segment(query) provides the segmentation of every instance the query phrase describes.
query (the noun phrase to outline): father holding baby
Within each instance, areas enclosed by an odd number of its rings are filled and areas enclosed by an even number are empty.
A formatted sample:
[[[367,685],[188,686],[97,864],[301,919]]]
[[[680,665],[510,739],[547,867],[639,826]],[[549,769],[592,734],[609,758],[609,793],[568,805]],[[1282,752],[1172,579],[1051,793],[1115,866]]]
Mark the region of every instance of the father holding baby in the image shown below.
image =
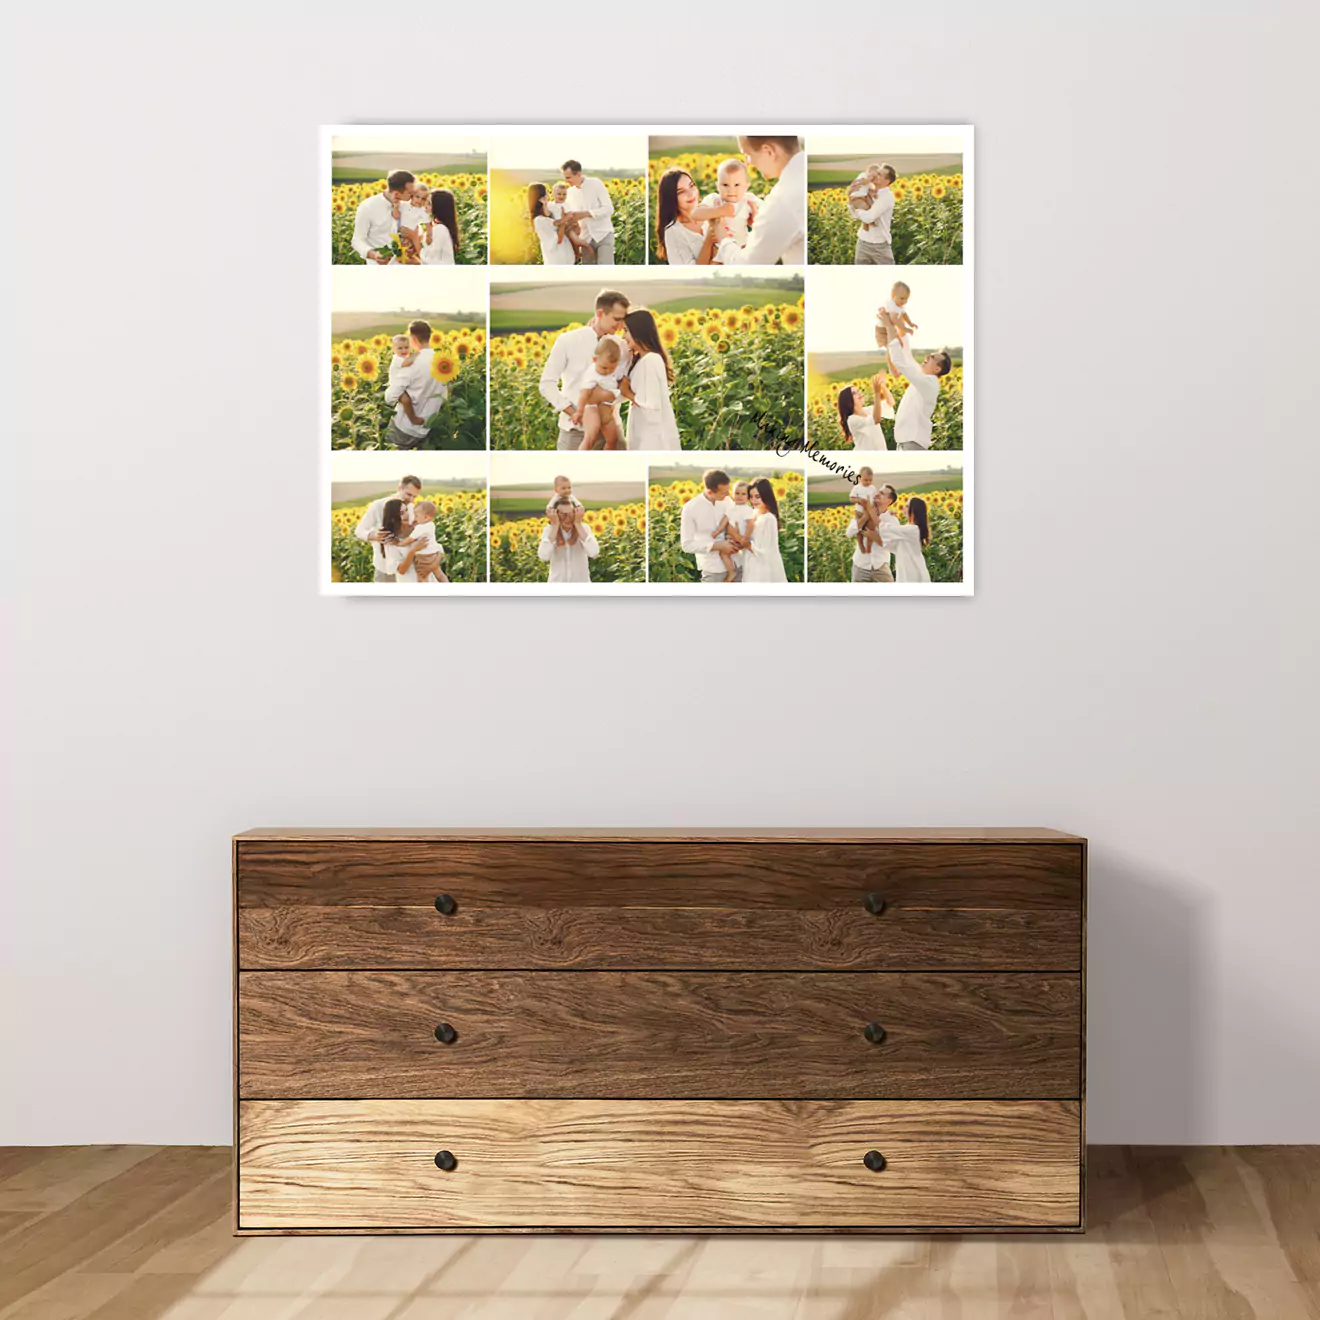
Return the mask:
[[[581,162],[570,158],[561,165],[561,175],[569,186],[565,202],[564,221],[579,221],[582,244],[578,254],[580,264],[614,265],[615,231],[611,219],[614,207],[605,184],[598,178],[584,175]]]
[[[718,468],[703,473],[703,490],[683,505],[680,520],[680,547],[685,554],[693,554],[703,583],[732,581],[742,582],[745,552],[741,551],[729,557],[734,577],[728,578],[728,570],[719,553],[713,550],[715,536],[731,507],[729,475]]]
[[[399,227],[400,208],[409,201],[416,176],[405,170],[397,170],[389,174],[383,191],[364,199],[356,209],[353,236],[351,242],[354,251],[369,264],[396,264],[396,258],[387,250]]]
[[[878,310],[878,324],[883,327],[887,338],[886,350],[892,374],[904,376],[908,383],[895,415],[894,436],[897,449],[907,451],[926,451],[932,446],[933,414],[938,401],[941,378],[952,369],[952,357],[946,349],[929,352],[919,364],[910,349],[910,337],[895,320],[886,306]]]
[[[888,162],[868,167],[864,186],[859,179],[850,193],[850,205],[854,205],[854,216],[860,223],[855,248],[854,265],[895,265],[891,233],[895,200],[891,187],[896,179],[896,170]]]
[[[417,318],[408,325],[409,353],[400,359],[397,347],[395,359],[391,366],[385,397],[386,404],[395,404],[395,412],[386,430],[383,444],[400,449],[418,448],[429,433],[427,422],[441,407],[447,395],[447,387],[432,375],[431,366],[434,355],[431,345],[432,329],[427,321]]]
[[[629,299],[618,290],[602,289],[595,298],[595,316],[586,326],[559,334],[544,364],[539,383],[539,392],[558,414],[558,434],[556,446],[557,450],[575,450],[581,447],[586,435],[581,421],[574,422],[583,385],[594,369],[594,358],[599,340],[605,335],[617,335],[629,310]],[[624,346],[617,367],[618,376],[626,375],[632,361],[632,352]]]
[[[860,534],[862,528],[855,516],[844,533],[854,544],[851,579],[852,583],[891,583],[895,581],[891,566],[891,551],[884,548],[881,542],[890,539],[890,533],[900,525],[891,508],[897,498],[897,491],[887,482],[876,490],[874,501],[877,517],[873,534],[864,539]]]

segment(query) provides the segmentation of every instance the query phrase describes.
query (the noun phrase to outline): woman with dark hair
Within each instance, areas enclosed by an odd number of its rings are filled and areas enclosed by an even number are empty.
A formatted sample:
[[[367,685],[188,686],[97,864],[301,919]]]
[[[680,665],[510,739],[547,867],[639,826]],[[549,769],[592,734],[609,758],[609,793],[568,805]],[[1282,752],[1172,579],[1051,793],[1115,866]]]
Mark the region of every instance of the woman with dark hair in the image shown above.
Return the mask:
[[[549,266],[574,264],[575,257],[573,245],[564,237],[563,230],[567,222],[554,219],[549,212],[546,187],[543,183],[535,182],[528,185],[527,194],[528,208],[532,226],[541,247],[542,264]]]
[[[405,508],[410,515],[412,510],[400,498],[391,498],[386,502],[382,511],[381,529],[389,534],[382,545],[382,552],[386,561],[388,573],[392,573],[396,582],[418,582],[416,568],[410,565],[406,572],[400,571],[402,562],[408,554],[407,546],[399,543],[410,541],[412,534],[411,519],[405,517]]]
[[[779,547],[779,509],[771,480],[761,477],[749,486],[749,500],[757,515],[751,531],[749,552],[745,558],[743,583],[785,583],[787,579]]]
[[[906,523],[885,529],[884,525],[876,538],[884,552],[894,552],[895,582],[929,583],[932,579],[922,551],[931,544],[926,501],[917,496],[910,496],[907,502]]]
[[[630,402],[624,440],[627,450],[680,450],[681,443],[670,395],[673,370],[661,340],[654,316],[647,309],[633,309],[626,314],[620,331],[633,355],[628,374],[619,380],[620,394]]]
[[[451,190],[437,188],[430,192],[431,221],[425,225],[426,235],[421,248],[420,263],[430,265],[456,265],[456,252],[460,244],[460,237],[455,196]]]
[[[710,265],[717,245],[716,225],[705,224],[693,215],[700,205],[700,193],[689,173],[673,166],[660,177],[658,188],[656,242],[658,255],[672,265]]]
[[[847,385],[839,392],[838,403],[841,428],[846,441],[851,441],[855,449],[865,451],[886,450],[887,446],[880,422],[883,417],[894,417],[894,398],[887,385],[884,372],[878,372],[871,378],[875,393],[875,402],[869,410],[859,390]]]

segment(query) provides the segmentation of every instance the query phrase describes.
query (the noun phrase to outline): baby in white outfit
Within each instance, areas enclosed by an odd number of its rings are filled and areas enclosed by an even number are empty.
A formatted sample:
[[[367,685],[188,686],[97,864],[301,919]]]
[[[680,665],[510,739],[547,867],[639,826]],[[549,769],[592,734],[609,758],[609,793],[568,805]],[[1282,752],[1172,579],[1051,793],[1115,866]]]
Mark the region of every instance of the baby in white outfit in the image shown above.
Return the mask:
[[[606,335],[599,338],[592,365],[582,385],[577,407],[571,418],[574,426],[580,426],[585,434],[580,449],[592,449],[597,438],[604,437],[604,449],[617,449],[620,437],[613,406],[620,396],[619,382],[623,343],[616,335]]]
[[[717,172],[717,192],[709,195],[692,212],[693,218],[702,221],[717,217],[724,219],[727,232],[741,246],[745,246],[761,200],[749,191],[750,181],[746,165],[735,157],[721,163]]]
[[[410,197],[400,204],[399,223],[400,238],[405,250],[405,260],[412,265],[420,261],[422,226],[432,220],[428,186],[420,181],[415,181],[411,188]]]

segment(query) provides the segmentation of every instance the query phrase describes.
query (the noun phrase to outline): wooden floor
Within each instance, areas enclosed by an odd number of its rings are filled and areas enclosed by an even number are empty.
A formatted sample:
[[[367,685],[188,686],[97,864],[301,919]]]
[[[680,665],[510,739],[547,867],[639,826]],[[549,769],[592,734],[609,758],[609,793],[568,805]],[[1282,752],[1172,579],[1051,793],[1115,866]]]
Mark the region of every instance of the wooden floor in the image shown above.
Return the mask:
[[[1104,1320],[1109,1317],[1200,1317],[1228,1320],[1320,1320],[1320,1147],[1166,1148],[1093,1147],[1089,1152],[1090,1230],[1085,1237],[860,1238],[553,1236],[235,1239],[230,1234],[228,1149],[122,1147],[0,1148],[0,1320],[432,1320],[471,1317],[494,1320],[855,1320],[894,1316],[910,1320]]]

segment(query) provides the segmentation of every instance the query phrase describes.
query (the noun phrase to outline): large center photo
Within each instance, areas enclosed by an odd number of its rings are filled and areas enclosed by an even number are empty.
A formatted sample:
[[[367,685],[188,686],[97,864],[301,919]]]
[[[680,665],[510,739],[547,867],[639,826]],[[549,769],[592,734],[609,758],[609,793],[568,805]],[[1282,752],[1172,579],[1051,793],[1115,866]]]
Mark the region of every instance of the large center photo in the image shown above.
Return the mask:
[[[670,270],[532,267],[493,273],[490,285],[490,444],[494,450],[774,450],[803,440],[805,298],[802,272],[748,273],[717,268],[693,268],[677,278]]]

